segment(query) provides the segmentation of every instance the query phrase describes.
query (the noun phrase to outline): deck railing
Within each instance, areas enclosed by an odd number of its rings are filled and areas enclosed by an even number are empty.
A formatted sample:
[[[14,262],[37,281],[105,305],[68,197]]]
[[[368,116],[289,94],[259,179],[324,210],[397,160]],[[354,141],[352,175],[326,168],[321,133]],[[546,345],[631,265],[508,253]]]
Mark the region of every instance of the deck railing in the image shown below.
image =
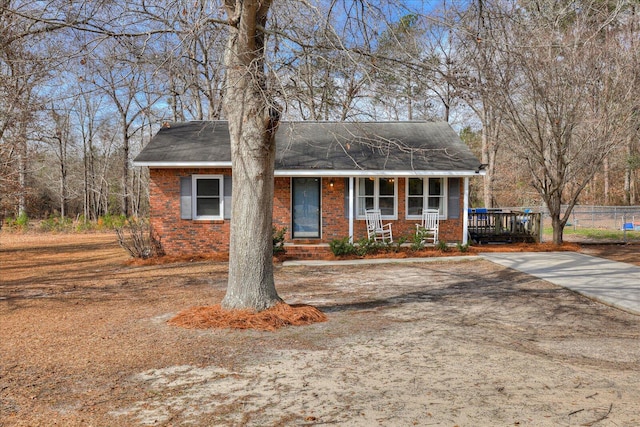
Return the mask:
[[[532,212],[519,211],[496,209],[486,209],[479,208],[475,209],[470,209],[468,213],[468,229],[471,240],[477,243],[502,242],[539,242],[541,235],[541,214]]]

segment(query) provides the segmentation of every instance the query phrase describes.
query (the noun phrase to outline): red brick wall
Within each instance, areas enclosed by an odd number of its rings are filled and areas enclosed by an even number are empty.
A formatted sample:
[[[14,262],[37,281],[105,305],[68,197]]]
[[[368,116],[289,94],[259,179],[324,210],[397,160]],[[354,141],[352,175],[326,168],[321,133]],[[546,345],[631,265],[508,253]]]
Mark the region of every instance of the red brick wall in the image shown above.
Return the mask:
[[[230,169],[150,169],[150,193],[151,223],[156,233],[160,238],[164,249],[168,255],[190,254],[228,253],[229,220],[221,221],[197,221],[180,219],[180,177],[187,177],[193,174],[215,174],[230,175]],[[287,249],[290,254],[300,252],[301,255],[309,251],[321,251],[325,253],[326,249],[314,248],[313,245],[326,244],[336,239],[348,236],[349,225],[345,210],[345,191],[348,192],[348,180],[341,178],[322,178],[322,239],[291,239],[291,177],[276,177],[273,213],[275,226],[279,228],[287,227],[285,243],[297,245],[310,245],[297,251],[293,248]],[[420,220],[405,220],[405,178],[400,178],[398,182],[398,220],[384,222],[391,222],[395,241],[402,236],[409,238],[415,231],[415,225]],[[459,219],[440,221],[440,240],[451,243],[461,241],[463,210],[461,194]],[[365,220],[354,220],[354,241],[366,237]]]
[[[180,218],[180,178],[190,176],[194,174],[214,174],[231,175],[231,169],[158,169],[150,168],[150,221],[154,231],[159,238],[167,255],[227,253],[228,249],[229,221],[215,220],[190,220]]]

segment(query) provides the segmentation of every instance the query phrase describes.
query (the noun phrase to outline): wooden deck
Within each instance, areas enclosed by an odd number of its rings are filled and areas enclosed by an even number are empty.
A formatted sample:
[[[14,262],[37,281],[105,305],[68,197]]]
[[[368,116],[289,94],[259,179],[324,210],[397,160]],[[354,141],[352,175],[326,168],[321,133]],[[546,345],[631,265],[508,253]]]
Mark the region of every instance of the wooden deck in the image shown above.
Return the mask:
[[[540,241],[541,229],[541,214],[537,213],[520,211],[506,211],[498,209],[470,209],[468,216],[468,230],[471,241],[478,244],[489,243],[506,243],[525,242],[532,243]]]

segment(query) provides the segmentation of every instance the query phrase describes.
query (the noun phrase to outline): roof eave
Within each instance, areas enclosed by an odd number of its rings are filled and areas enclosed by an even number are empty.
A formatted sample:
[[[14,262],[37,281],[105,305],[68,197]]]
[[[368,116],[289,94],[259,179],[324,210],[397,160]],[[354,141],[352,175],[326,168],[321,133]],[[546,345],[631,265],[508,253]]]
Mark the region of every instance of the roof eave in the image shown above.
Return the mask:
[[[417,176],[451,176],[464,177],[483,176],[487,172],[483,170],[478,171],[474,170],[343,170],[321,169],[277,169],[273,172],[275,176],[306,177],[324,177],[377,176],[408,177]],[[133,161],[134,166],[156,168],[229,168],[232,166],[231,162],[155,162]]]
[[[296,170],[278,169],[273,173],[277,176],[306,177],[338,177],[361,176],[369,177],[370,176],[410,177],[415,176],[454,176],[459,177],[485,175],[485,171],[465,170],[311,170],[307,169],[303,170]]]
[[[193,162],[183,161],[185,162],[165,161],[166,162],[158,161],[134,161],[133,165],[137,167],[164,168],[213,168],[211,167],[220,168],[228,168],[232,167],[231,161],[217,161],[209,162],[203,161]]]

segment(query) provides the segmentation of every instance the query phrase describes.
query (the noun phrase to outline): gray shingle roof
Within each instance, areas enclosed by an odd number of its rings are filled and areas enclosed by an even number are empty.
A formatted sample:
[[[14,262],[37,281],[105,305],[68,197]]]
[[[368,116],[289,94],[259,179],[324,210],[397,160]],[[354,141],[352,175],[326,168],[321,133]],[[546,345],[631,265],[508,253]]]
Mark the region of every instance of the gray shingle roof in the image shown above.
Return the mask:
[[[291,171],[292,174],[308,172],[326,173],[335,172],[393,172],[418,173],[423,172],[457,174],[465,175],[475,173],[481,163],[446,122],[305,122],[282,122],[276,135],[276,172]],[[231,166],[230,139],[226,121],[194,121],[171,124],[162,128],[136,158],[134,163],[140,166],[159,167],[186,167]]]

